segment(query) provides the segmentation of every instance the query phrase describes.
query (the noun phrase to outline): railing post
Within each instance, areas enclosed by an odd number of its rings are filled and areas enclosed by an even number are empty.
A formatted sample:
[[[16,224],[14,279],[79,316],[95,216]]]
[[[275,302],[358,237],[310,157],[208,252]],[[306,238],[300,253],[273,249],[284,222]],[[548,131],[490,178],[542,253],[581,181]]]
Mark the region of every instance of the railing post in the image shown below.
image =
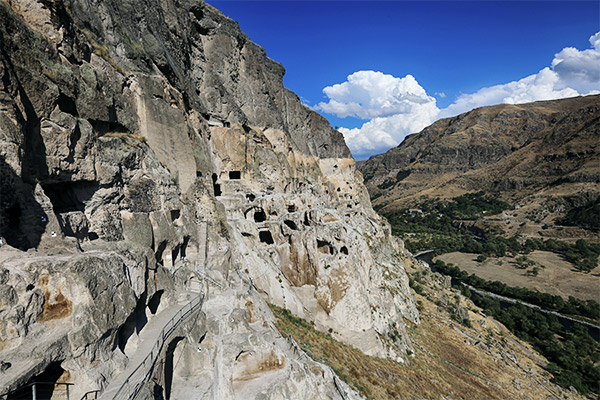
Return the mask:
[[[66,388],[67,400],[70,400],[69,390],[69,386],[67,383]]]
[[[32,385],[32,400],[36,400],[37,398],[36,388],[36,384],[34,382]]]

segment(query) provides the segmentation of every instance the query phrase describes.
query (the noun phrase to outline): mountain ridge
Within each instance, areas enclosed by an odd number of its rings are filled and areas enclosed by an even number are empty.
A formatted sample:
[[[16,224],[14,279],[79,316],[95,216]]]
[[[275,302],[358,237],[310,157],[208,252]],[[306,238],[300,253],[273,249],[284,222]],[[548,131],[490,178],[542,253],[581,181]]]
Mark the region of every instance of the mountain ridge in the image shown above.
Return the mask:
[[[512,200],[517,204],[528,197],[545,197],[573,207],[582,205],[597,198],[598,145],[600,109],[600,95],[546,101],[515,105],[498,105],[479,108],[458,116],[437,121],[419,133],[410,135],[397,147],[358,164],[373,198],[374,205],[383,210],[397,209],[418,202],[418,196],[450,198],[469,192],[483,190],[507,200]],[[515,196],[508,191],[519,192]]]

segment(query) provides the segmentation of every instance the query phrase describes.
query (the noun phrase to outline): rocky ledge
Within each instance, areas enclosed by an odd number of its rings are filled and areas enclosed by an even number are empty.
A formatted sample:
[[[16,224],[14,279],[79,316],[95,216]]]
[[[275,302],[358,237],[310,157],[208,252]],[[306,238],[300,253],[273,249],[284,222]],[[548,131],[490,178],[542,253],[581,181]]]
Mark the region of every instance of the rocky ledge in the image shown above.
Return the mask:
[[[143,334],[160,322],[167,311],[202,292],[203,307],[170,337],[155,377],[141,388],[148,398],[159,392],[169,397],[251,398],[341,398],[355,395],[328,367],[311,360],[274,328],[268,302],[286,308],[368,354],[405,361],[413,352],[404,321],[420,322],[402,262],[403,245],[391,236],[389,226],[373,212],[361,177],[342,137],[322,117],[302,105],[297,96],[282,86],[284,69],[240,31],[238,25],[204,2],[186,0],[86,1],[3,0],[0,4],[0,312],[0,393],[36,380],[76,383],[70,390],[74,399],[93,389],[101,392],[130,368],[147,346]]]

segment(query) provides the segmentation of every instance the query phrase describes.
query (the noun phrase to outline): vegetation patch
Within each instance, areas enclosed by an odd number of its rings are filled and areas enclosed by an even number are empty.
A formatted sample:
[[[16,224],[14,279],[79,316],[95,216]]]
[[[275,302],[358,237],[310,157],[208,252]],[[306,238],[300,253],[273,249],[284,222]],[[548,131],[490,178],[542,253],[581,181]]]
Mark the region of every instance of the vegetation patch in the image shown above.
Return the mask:
[[[600,344],[589,335],[587,328],[580,324],[575,324],[572,329],[566,330],[555,315],[540,313],[519,303],[508,307],[501,307],[499,301],[488,297],[473,295],[471,298],[476,305],[483,308],[485,313],[492,316],[502,323],[518,337],[531,343],[536,350],[550,361],[546,369],[554,375],[553,382],[567,388],[573,386],[579,392],[583,394],[593,393],[600,394],[600,389],[598,385],[600,381]]]
[[[116,138],[125,139],[129,138],[145,143],[147,142],[147,138],[142,135],[137,134],[128,132],[108,132],[100,136],[105,137]]]
[[[571,209],[565,216],[556,220],[555,222],[560,225],[567,226],[576,226],[595,231],[600,230],[600,197],[593,202],[588,203],[584,206]]]
[[[393,233],[404,238],[407,249],[414,253],[424,250],[434,249],[437,255],[458,251],[482,255],[481,262],[490,256],[503,257],[509,254],[528,254],[535,250],[550,251],[560,255],[567,261],[573,264],[578,271],[590,272],[597,266],[600,253],[600,244],[591,243],[581,238],[574,244],[552,239],[528,239],[523,241],[517,236],[506,238],[493,232],[484,232],[465,223],[486,216],[494,215],[511,208],[509,204],[486,196],[481,192],[460,196],[450,201],[428,200],[415,209],[405,209],[382,213],[391,224]]]
[[[555,315],[542,313],[520,304],[500,306],[499,300],[474,294],[460,283],[465,283],[477,288],[507,297],[518,299],[537,305],[547,310],[552,310],[575,316],[581,316],[596,319],[600,318],[600,305],[592,300],[584,301],[571,297],[565,302],[562,297],[534,291],[525,288],[511,287],[497,281],[486,281],[473,274],[469,274],[452,265],[448,265],[437,259],[433,265],[440,272],[452,277],[455,284],[459,284],[464,295],[471,298],[476,305],[484,309],[484,312],[501,322],[518,337],[529,342],[550,361],[546,369],[554,375],[553,382],[567,388],[572,386],[584,394],[592,392],[599,395],[599,389],[597,384],[600,380],[600,344],[590,336],[587,328],[577,323],[569,330],[564,327]]]
[[[456,283],[465,283],[476,288],[494,293],[503,296],[524,301],[541,307],[547,310],[556,311],[567,315],[576,316],[580,316],[596,320],[600,320],[600,304],[593,300],[584,301],[571,296],[566,302],[562,297],[557,295],[552,295],[520,287],[513,287],[498,281],[489,281],[481,278],[473,274],[469,275],[468,273],[453,265],[448,265],[440,260],[436,260],[433,264],[436,270],[444,274],[452,277]]]
[[[314,360],[330,366],[342,380],[365,397],[381,399],[392,398],[399,398],[402,388],[396,377],[404,367],[400,364],[388,359],[382,359],[366,355],[359,350],[336,340],[331,335],[316,330],[312,324],[301,318],[294,316],[289,310],[270,305],[272,311],[277,319],[275,325],[283,336],[291,336],[306,353]]]
[[[398,363],[388,359],[382,359],[365,355],[357,349],[337,341],[329,334],[317,331],[312,324],[293,315],[287,310],[271,305],[272,310],[276,318],[275,325],[284,337],[291,336],[306,354],[316,361],[329,365],[341,379],[367,398],[376,399],[454,398],[497,399],[518,398],[519,394],[510,382],[517,372],[515,365],[508,365],[499,371],[497,361],[479,347],[468,343],[463,335],[447,325],[448,315],[429,300],[422,298],[421,304],[423,319],[419,326],[407,325],[415,351],[415,357],[405,364]],[[499,351],[499,338],[481,328],[479,323],[474,324],[478,332],[468,328],[460,328],[472,336],[483,335]],[[533,388],[533,392],[529,393],[529,398],[540,398],[539,388]],[[502,385],[490,383],[502,381]]]

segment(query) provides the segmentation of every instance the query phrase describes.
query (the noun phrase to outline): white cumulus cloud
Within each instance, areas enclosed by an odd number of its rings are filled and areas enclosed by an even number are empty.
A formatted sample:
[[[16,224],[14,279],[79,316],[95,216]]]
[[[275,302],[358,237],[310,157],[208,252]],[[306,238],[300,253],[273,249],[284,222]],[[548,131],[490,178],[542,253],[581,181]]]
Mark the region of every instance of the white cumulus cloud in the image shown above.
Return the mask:
[[[348,76],[346,82],[327,87],[322,90],[330,98],[328,103],[321,102],[317,105],[316,109],[342,117],[352,116],[364,119],[383,117],[400,114],[409,114],[422,106],[426,106],[431,103],[435,103],[435,99],[427,94],[411,74],[401,78],[375,71],[358,71]]]
[[[348,76],[346,82],[327,87],[323,91],[328,97],[330,101],[320,103],[316,106],[317,110],[343,117],[351,116],[370,120],[361,127],[352,129],[340,128],[350,149],[356,157],[360,157],[384,151],[396,145],[409,133],[418,131],[430,124],[439,111],[437,107],[435,98],[430,97],[411,74],[401,78],[375,71],[358,71]]]
[[[483,88],[474,93],[461,95],[447,108],[441,109],[437,107],[435,98],[429,95],[411,74],[401,78],[375,71],[358,71],[348,76],[345,82],[326,87],[323,91],[330,101],[319,103],[315,108],[320,111],[342,117],[352,116],[367,120],[361,127],[352,129],[340,128],[350,149],[356,158],[360,158],[379,153],[399,144],[408,134],[417,132],[438,119],[457,115],[478,107],[502,103],[515,104],[534,101],[555,99],[600,93],[600,31],[589,38],[592,48],[584,50],[568,47],[555,54],[550,65],[536,73],[516,81]]]

